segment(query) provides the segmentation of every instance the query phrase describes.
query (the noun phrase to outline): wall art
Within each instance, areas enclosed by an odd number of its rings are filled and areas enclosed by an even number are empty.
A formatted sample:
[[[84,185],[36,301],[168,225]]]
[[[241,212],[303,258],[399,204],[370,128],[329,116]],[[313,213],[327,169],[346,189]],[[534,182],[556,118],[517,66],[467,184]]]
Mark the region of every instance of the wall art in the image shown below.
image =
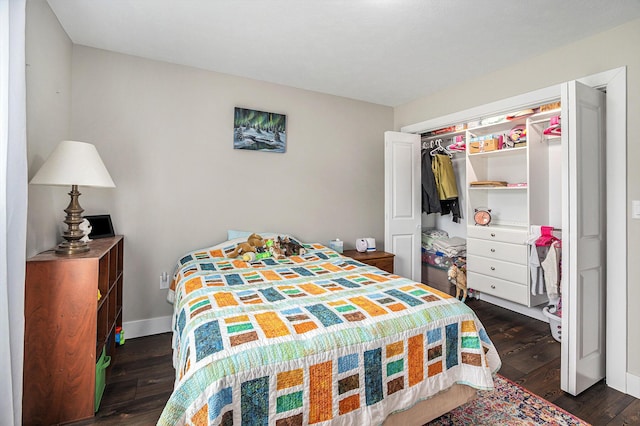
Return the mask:
[[[239,149],[268,152],[284,153],[286,149],[286,115],[236,107],[234,115],[234,138],[233,145],[235,149]]]

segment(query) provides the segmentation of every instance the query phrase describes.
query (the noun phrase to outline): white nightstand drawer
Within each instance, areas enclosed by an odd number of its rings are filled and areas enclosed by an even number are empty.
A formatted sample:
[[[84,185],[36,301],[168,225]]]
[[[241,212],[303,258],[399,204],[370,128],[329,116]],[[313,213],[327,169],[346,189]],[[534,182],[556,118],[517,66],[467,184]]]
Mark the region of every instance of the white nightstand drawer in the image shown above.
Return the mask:
[[[494,226],[467,226],[467,236],[471,238],[476,238],[510,243],[519,244],[525,244],[528,236],[526,229],[517,229]]]
[[[489,240],[471,238],[467,238],[467,253],[470,255],[475,255],[510,262],[522,264],[528,264],[528,259],[527,253],[528,246],[524,245],[500,242]]]
[[[522,304],[527,305],[528,303],[528,287],[525,285],[485,275],[479,274],[469,271],[467,275],[467,283],[469,288],[498,297]]]
[[[471,255],[468,255],[467,260],[467,267],[468,271],[519,283],[526,286],[527,280],[527,275],[529,272],[527,265],[497,260],[489,258]]]

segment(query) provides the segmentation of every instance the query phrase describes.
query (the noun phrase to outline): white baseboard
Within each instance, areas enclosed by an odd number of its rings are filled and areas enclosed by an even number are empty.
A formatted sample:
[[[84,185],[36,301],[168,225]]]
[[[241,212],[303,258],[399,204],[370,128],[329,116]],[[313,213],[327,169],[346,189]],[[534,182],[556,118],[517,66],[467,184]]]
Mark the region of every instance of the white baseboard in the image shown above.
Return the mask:
[[[171,332],[172,316],[165,316],[142,320],[131,321],[123,323],[123,328],[125,331],[125,338],[129,339],[163,333],[167,332]]]
[[[627,392],[626,393],[636,398],[640,399],[640,377],[627,372],[626,375]]]
[[[481,293],[479,299],[493,304],[518,313],[522,314],[541,321],[548,323],[549,321],[544,315],[542,311],[542,307],[529,307],[522,305],[503,299],[483,293]]]

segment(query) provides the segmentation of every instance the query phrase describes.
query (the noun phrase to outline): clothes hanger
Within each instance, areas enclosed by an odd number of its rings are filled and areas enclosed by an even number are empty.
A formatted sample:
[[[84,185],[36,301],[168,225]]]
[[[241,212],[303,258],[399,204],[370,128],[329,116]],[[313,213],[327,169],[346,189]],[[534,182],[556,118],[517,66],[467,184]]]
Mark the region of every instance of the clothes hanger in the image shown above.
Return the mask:
[[[433,156],[437,155],[440,151],[447,155],[451,158],[453,157],[453,153],[449,151],[444,147],[442,145],[442,140],[438,138],[435,142],[436,145],[434,149],[431,150],[430,155]]]
[[[555,229],[550,226],[541,226],[541,235],[535,242],[535,246],[551,246],[555,242],[560,240],[551,233]]]
[[[543,134],[545,135],[552,136],[561,136],[560,116],[552,116],[550,119],[550,123],[549,127],[548,127],[543,130]]]

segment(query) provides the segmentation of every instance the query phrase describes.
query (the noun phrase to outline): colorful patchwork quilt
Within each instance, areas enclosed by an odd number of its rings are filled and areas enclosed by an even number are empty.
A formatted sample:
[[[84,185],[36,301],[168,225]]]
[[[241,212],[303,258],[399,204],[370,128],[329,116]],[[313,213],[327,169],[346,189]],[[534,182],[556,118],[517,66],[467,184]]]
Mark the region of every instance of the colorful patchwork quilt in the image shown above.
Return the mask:
[[[159,420],[158,425],[234,425],[380,424],[393,412],[407,409],[456,383],[462,383],[478,389],[493,389],[492,375],[499,369],[500,361],[497,352],[473,311],[454,298],[427,286],[356,261],[319,244],[304,244],[306,254],[278,260],[271,258],[250,262],[226,257],[241,240],[232,240],[219,245],[187,254],[178,262],[169,299],[174,303],[173,342],[176,377],[174,390]]]

